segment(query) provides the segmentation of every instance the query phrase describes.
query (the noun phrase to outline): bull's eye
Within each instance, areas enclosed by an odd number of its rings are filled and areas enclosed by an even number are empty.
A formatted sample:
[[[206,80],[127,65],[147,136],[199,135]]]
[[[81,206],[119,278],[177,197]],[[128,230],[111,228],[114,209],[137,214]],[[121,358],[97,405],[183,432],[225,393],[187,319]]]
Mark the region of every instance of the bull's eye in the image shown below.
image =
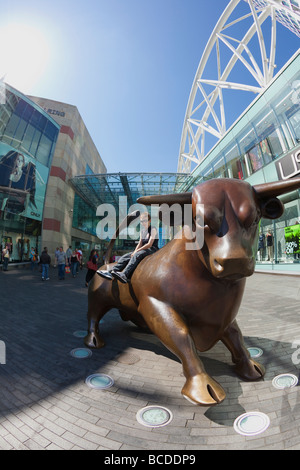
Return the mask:
[[[221,222],[219,221],[213,220],[215,219],[209,219],[211,220],[207,220],[206,224],[210,229],[212,232],[216,234],[217,233],[220,231]]]
[[[239,216],[240,221],[241,225],[245,227],[247,229],[251,227],[257,226],[258,222],[259,224],[260,217],[260,213],[256,210],[252,209],[246,212],[245,210],[244,213],[240,213]]]
[[[205,208],[204,217],[204,222],[205,226],[208,226],[210,230],[213,234],[219,234],[220,230],[221,230],[223,221],[224,219],[224,215],[220,210],[215,207],[207,207],[209,208]]]
[[[248,225],[249,229],[250,227],[254,227],[257,226],[260,220],[260,216],[257,214],[254,220],[252,220],[252,223],[250,220],[250,224]]]
[[[257,215],[253,223],[253,225],[258,225],[260,220],[260,214],[257,214]]]

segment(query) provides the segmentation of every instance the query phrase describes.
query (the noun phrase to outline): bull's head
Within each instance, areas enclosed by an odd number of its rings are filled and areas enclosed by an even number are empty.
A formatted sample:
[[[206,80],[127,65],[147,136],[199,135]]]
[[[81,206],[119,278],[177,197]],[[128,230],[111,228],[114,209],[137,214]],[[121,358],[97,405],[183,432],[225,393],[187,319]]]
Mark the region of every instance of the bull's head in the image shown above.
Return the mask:
[[[300,187],[300,178],[287,181],[280,181],[252,186],[246,182],[233,179],[216,179],[207,181],[194,188],[192,192],[154,196],[147,196],[137,199],[139,203],[147,205],[159,205],[166,204],[170,206],[177,204],[181,205],[192,204],[194,227],[199,230],[204,229],[204,244],[198,255],[205,266],[216,278],[235,279],[251,275],[254,271],[257,246],[258,226],[261,218],[274,219],[278,218],[283,214],[284,206],[277,196],[287,193]]]

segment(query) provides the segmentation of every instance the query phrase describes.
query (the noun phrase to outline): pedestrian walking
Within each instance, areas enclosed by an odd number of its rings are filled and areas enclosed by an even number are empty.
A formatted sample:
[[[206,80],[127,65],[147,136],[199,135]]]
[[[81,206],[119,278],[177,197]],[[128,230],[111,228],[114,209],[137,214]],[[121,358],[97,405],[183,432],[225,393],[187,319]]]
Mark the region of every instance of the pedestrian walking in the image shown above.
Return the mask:
[[[90,282],[98,268],[98,258],[99,258],[96,250],[95,249],[91,251],[88,262],[87,263],[87,268],[88,270],[86,276],[85,282],[85,286],[88,287],[88,283]]]
[[[36,268],[38,264],[38,258],[37,251],[33,246],[30,251],[30,255],[29,255],[31,263],[31,269],[33,272]]]
[[[2,249],[3,265],[3,271],[8,271],[8,263],[10,259],[10,256],[9,247],[7,244],[3,250]]]
[[[75,278],[78,270],[79,259],[78,258],[78,254],[76,250],[74,250],[71,255],[71,259],[70,257],[71,263],[71,271],[73,278]]]
[[[80,267],[81,271],[82,269],[82,262],[83,254],[81,249],[76,249],[78,257],[78,261],[79,261],[77,269],[77,273]]]
[[[70,267],[71,263],[72,249],[72,248],[70,245],[66,251],[66,254],[67,262],[69,265]]]
[[[51,262],[51,258],[48,253],[47,247],[44,247],[44,249],[42,253],[40,258],[40,262],[42,267],[42,280],[49,280],[49,267]]]
[[[63,251],[63,247],[60,247],[56,257],[56,263],[58,267],[58,274],[59,280],[64,280],[65,278],[65,267],[67,263],[66,257],[66,253]]]

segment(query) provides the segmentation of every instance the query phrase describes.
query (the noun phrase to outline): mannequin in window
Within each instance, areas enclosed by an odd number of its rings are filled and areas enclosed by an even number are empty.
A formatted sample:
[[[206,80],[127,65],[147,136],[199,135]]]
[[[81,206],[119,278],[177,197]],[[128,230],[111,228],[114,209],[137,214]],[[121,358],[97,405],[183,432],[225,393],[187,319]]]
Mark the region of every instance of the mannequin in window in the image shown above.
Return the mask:
[[[265,248],[265,234],[264,236],[262,229],[259,235],[258,248],[258,259],[259,261],[263,261]]]
[[[274,262],[273,261],[274,254],[273,241],[273,236],[271,231],[269,230],[268,230],[266,235],[267,247],[268,257],[268,261]]]

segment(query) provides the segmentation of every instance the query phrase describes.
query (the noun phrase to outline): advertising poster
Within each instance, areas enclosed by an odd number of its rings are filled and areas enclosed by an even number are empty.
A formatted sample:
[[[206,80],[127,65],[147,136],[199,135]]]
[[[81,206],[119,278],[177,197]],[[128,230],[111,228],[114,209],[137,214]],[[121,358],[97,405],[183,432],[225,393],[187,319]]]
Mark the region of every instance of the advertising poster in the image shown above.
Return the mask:
[[[3,212],[21,215],[36,220],[42,220],[43,208],[46,188],[49,172],[49,168],[44,166],[28,155],[24,151],[17,150],[5,143],[0,142],[0,211]]]
[[[300,224],[296,224],[296,225],[285,227],[285,235],[286,253],[288,256],[288,254],[292,255],[300,253]]]

